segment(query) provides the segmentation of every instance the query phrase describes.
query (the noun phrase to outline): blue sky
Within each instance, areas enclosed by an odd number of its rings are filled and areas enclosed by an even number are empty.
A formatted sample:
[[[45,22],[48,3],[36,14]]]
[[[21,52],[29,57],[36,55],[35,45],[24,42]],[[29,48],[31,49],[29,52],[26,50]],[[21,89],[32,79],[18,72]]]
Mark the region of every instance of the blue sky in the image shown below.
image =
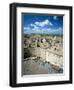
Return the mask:
[[[52,16],[48,15],[40,15],[36,14],[38,15],[34,14],[28,14],[30,15],[26,14],[24,14],[22,15],[23,25],[23,29],[24,33],[29,34],[33,33],[38,34],[56,34],[63,35],[63,16],[59,16],[51,15]]]

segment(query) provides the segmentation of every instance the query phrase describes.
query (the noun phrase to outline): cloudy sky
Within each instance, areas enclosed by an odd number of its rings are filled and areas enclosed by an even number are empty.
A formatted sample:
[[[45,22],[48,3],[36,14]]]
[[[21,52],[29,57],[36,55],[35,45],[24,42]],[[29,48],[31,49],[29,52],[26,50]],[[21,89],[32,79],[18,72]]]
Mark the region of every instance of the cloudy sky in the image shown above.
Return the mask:
[[[29,15],[31,14],[27,15],[23,14],[22,16],[23,24],[23,29],[24,33],[31,34],[31,33],[40,34],[57,34],[62,35],[63,33],[63,16],[57,16],[51,15],[53,16],[47,15],[32,15],[34,14]]]

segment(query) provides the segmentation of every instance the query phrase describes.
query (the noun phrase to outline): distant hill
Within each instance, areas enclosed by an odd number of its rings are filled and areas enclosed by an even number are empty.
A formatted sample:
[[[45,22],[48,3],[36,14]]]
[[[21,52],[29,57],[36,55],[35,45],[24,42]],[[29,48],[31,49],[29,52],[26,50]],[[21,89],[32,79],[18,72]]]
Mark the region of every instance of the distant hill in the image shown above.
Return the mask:
[[[25,37],[29,38],[31,36],[36,36],[34,35],[41,36],[50,36],[54,37],[55,36],[59,36],[63,37],[62,33],[61,35],[59,34],[40,34],[32,33],[30,34],[24,34]]]

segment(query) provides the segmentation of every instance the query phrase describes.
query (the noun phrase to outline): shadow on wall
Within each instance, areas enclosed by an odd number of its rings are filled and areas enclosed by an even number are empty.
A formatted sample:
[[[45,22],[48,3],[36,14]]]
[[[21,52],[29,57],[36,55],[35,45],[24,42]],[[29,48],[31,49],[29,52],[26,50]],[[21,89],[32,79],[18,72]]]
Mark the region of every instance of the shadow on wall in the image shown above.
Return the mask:
[[[29,49],[28,48],[24,48],[24,59],[30,57],[31,57],[31,53]]]

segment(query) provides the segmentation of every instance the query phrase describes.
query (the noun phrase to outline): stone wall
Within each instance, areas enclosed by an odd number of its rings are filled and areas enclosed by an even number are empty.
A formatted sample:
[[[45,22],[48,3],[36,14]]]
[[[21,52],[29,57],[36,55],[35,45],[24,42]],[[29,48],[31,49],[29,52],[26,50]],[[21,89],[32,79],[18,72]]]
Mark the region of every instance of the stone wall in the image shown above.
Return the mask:
[[[38,47],[36,48],[31,49],[33,48],[30,49],[30,50],[32,54],[32,56],[39,57],[44,61],[50,62],[50,63],[58,66],[62,68],[63,68],[63,56],[52,52],[47,49],[43,49],[43,48]]]

